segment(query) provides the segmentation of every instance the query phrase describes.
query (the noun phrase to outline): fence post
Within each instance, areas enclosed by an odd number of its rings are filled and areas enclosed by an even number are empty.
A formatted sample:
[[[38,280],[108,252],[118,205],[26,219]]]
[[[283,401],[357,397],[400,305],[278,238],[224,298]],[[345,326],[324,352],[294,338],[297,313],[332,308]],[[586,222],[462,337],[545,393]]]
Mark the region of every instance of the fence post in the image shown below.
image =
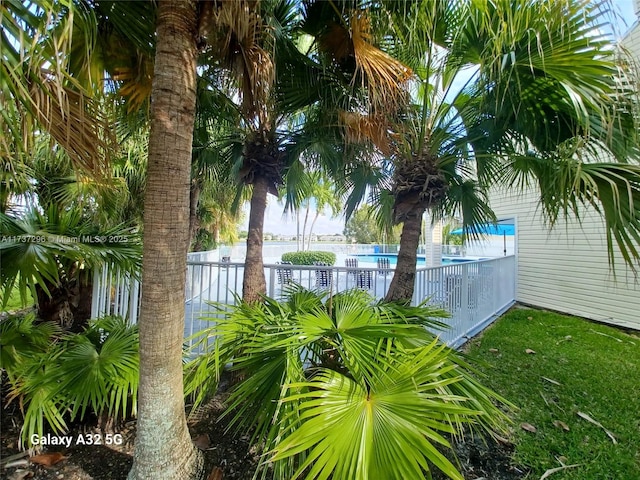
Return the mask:
[[[275,276],[276,272],[274,268],[272,266],[268,266],[269,272],[269,283],[267,287],[267,294],[268,296],[273,298],[275,294]]]
[[[467,323],[471,323],[470,320],[470,315],[469,302],[470,298],[469,293],[469,263],[463,263],[462,266],[461,295],[461,319],[465,322],[464,328],[467,329]]]
[[[98,267],[94,269],[93,276],[92,296],[91,315],[92,319],[96,318],[100,316],[100,310],[101,298],[103,289],[102,274],[103,267]]]
[[[128,322],[131,324],[135,324],[137,323],[139,307],[140,291],[140,282],[137,278],[132,278],[131,281],[130,292],[130,296],[128,318]]]

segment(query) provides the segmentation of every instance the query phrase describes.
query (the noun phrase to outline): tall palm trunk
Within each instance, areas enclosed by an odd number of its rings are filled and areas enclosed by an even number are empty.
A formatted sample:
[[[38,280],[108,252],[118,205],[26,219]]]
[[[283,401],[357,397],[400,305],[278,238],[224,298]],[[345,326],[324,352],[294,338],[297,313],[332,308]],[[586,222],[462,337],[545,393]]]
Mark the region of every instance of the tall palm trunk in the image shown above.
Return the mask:
[[[201,190],[200,182],[195,178],[191,183],[190,189],[189,212],[189,245],[192,244],[200,227],[200,220],[198,217],[198,207]]]
[[[409,303],[413,297],[416,275],[417,253],[422,226],[422,217],[427,208],[431,208],[441,202],[448,189],[447,181],[439,170],[437,157],[432,155],[428,150],[419,155],[415,154],[399,159],[394,172],[394,218],[397,223],[403,222],[398,259],[393,278],[384,301],[391,301]]]
[[[310,249],[311,239],[315,224],[320,215],[320,213],[316,208],[316,213],[310,227],[309,232],[307,247],[308,252]]]
[[[384,301],[391,302],[400,302],[409,303],[413,297],[416,274],[417,254],[422,224],[422,215],[426,209],[418,207],[407,216],[403,224],[396,268],[386,296]]]
[[[255,302],[260,300],[260,295],[266,293],[266,282],[264,273],[263,254],[263,241],[264,219],[266,207],[269,184],[268,180],[263,176],[256,176],[253,185],[253,189],[250,206],[250,215],[248,227],[247,246],[243,284],[243,300],[247,302]]]
[[[183,393],[182,348],[184,329],[184,300],[189,222],[189,189],[196,92],[196,60],[197,4],[195,0],[169,0],[158,2],[157,45],[152,93],[151,130],[149,142],[148,171],[144,210],[143,289],[139,324],[140,334],[140,375],[137,432],[132,469],[128,480],[199,479],[203,477],[203,459],[192,443],[186,422]]]
[[[305,214],[302,232],[302,249],[300,250],[304,251],[305,249],[305,238],[307,235],[307,226],[309,217],[310,207],[310,201],[307,201],[306,209]],[[308,245],[309,245],[310,241],[310,237],[309,235]],[[307,246],[307,250],[309,250],[309,246]]]

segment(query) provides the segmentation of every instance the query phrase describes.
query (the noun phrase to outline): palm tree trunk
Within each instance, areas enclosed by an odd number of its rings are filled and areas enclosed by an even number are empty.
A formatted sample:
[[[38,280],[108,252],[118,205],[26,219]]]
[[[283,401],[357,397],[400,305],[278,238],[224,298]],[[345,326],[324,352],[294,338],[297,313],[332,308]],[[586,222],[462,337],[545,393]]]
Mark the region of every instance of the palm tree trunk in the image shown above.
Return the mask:
[[[268,189],[268,180],[261,176],[256,176],[254,183],[250,206],[250,214],[248,227],[247,246],[243,283],[243,301],[252,303],[260,300],[260,296],[266,294],[266,284],[264,272],[263,255],[263,239],[264,219],[266,208]]]
[[[46,285],[48,293],[38,284],[35,285],[37,310],[39,319],[43,321],[56,323],[64,330],[70,330],[73,325],[74,321],[73,313],[71,308],[70,297],[66,283],[57,285],[47,281]]]
[[[310,227],[309,232],[308,249],[307,247],[308,252],[310,250],[311,238],[316,222],[320,214],[321,213],[317,210],[316,209],[316,213]]]
[[[391,302],[398,302],[409,303],[413,297],[416,275],[417,253],[421,231],[423,208],[418,208],[408,216],[403,224],[396,268],[386,296],[384,301]]]
[[[189,245],[191,245],[195,238],[196,234],[200,227],[200,223],[197,212],[201,188],[200,184],[197,180],[193,180],[190,187],[189,212]]]
[[[308,220],[309,216],[310,206],[310,201],[308,201],[306,208],[303,226],[302,243],[302,251],[306,250],[305,249],[305,239]],[[309,250],[309,248],[306,249]]]
[[[197,2],[193,0],[168,0],[159,2],[157,22],[157,43],[151,107],[151,130],[149,142],[148,173],[144,206],[143,290],[139,323],[140,347],[140,374],[137,430],[132,468],[128,480],[197,479],[203,478],[203,459],[192,443],[186,422],[183,391],[182,350],[184,330],[186,260],[188,244],[190,169],[196,93],[196,64]]]

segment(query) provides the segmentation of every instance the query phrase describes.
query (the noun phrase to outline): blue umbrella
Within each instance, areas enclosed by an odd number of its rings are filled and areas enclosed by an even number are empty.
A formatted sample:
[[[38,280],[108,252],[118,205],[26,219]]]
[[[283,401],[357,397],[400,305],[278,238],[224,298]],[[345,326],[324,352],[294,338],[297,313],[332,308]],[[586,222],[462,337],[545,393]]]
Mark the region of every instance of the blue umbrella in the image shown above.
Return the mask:
[[[472,229],[477,233],[483,235],[506,235],[511,236],[515,235],[515,224],[480,224],[482,225],[477,225]],[[453,234],[459,235],[464,233],[463,228],[459,228],[449,232]]]

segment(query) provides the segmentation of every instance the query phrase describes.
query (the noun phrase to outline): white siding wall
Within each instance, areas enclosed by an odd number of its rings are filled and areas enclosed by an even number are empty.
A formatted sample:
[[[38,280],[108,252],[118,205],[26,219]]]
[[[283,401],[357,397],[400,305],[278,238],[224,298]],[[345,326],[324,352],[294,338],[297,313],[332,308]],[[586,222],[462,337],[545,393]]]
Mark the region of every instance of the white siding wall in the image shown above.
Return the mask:
[[[628,49],[631,54],[636,60],[640,60],[640,27],[639,18],[634,19],[625,19],[629,27],[629,31],[623,36],[622,41],[623,46]],[[634,6],[635,6],[636,15],[640,16],[640,0],[635,0]]]
[[[637,59],[640,59],[640,26],[637,22],[632,29],[628,32],[627,32],[622,41],[623,46]]]
[[[516,301],[640,330],[640,285],[618,254],[616,258],[615,279],[608,263],[606,240],[603,223],[595,213],[590,212],[583,217],[582,226],[575,220],[567,222],[561,219],[551,233],[544,224],[535,194],[510,194],[497,191],[490,199],[498,218],[516,217],[517,270],[517,286]]]

